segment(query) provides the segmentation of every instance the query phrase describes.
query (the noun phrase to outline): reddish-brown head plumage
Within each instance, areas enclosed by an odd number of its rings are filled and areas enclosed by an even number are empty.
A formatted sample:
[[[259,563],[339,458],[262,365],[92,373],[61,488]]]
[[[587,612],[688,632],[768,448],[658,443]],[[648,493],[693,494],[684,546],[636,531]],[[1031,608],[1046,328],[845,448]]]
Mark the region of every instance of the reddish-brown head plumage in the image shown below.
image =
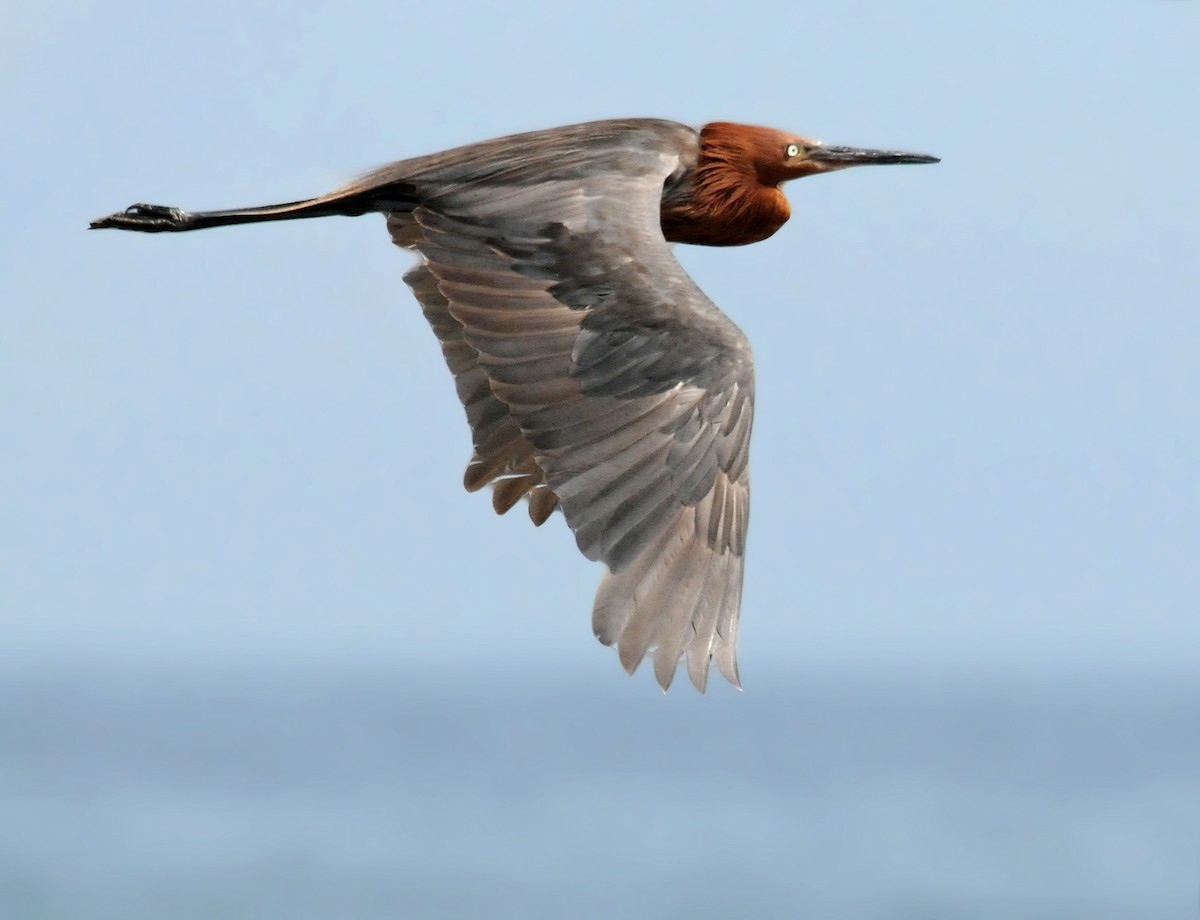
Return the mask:
[[[783,167],[787,145],[795,139],[779,130],[715,121],[703,127],[700,134],[699,158],[685,195],[664,202],[662,221],[667,240],[715,246],[742,245],[766,239],[776,232],[790,217],[790,206],[778,185],[789,177]]]
[[[858,165],[935,162],[935,157],[897,152],[827,146],[817,141],[775,129],[715,121],[703,127],[700,134],[697,164],[684,181],[664,194],[661,219],[664,235],[670,241],[719,246],[740,245],[760,241],[773,235],[790,217],[790,207],[780,187],[784,181]]]

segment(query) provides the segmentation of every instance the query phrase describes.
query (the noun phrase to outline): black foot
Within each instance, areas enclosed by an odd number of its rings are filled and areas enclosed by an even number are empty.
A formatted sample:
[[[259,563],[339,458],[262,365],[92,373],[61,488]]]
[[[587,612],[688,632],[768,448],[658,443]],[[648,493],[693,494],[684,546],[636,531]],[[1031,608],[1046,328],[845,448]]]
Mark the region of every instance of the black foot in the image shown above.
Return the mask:
[[[112,228],[145,232],[158,232],[181,231],[192,229],[192,215],[182,209],[164,206],[143,204],[134,204],[124,211],[93,221],[90,225],[90,229]]]

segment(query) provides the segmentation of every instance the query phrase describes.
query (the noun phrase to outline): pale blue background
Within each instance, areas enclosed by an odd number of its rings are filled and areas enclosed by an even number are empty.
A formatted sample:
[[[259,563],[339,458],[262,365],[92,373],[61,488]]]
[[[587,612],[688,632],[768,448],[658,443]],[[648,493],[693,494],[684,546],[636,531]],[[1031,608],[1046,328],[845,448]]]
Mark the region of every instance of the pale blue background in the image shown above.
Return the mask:
[[[170,693],[151,720],[138,708],[168,671],[200,698],[242,675],[214,712],[249,711],[274,724],[254,673],[282,674],[280,686],[310,687],[310,675],[393,675],[289,708],[304,725],[354,699],[400,733],[380,750],[405,747],[404,714],[387,708],[414,681],[440,705],[475,714],[486,753],[464,788],[481,796],[490,763],[550,790],[578,773],[544,754],[571,728],[597,757],[638,749],[647,801],[567,784],[569,808],[493,796],[495,835],[539,815],[548,830],[582,827],[577,808],[614,819],[595,839],[678,888],[701,884],[687,854],[704,845],[684,816],[736,806],[745,820],[706,828],[761,871],[727,882],[725,908],[756,891],[760,913],[790,913],[790,841],[763,828],[812,829],[817,814],[848,835],[844,850],[805,851],[812,905],[842,904],[845,916],[960,916],[973,909],[1078,911],[1094,919],[1109,904],[1194,914],[1200,871],[1197,836],[1200,617],[1200,267],[1200,4],[1192,2],[1017,4],[327,4],[106,2],[6,7],[0,15],[0,668],[11,681],[0,716],[65,746],[83,776],[107,738],[135,790],[159,789],[179,810],[132,843],[80,814],[142,815],[102,781],[72,807],[26,734],[0,735],[9,776],[32,776],[7,825],[93,841],[128,897],[104,902],[54,846],[10,839],[11,870],[46,916],[71,915],[65,893],[125,916],[146,908],[176,914],[223,878],[164,883],[143,858],[196,835],[207,782],[137,752],[161,731],[245,753],[224,716],[178,725]],[[941,165],[852,171],[791,184],[794,219],[771,241],[738,250],[681,249],[688,270],[751,337],[758,362],[753,514],[740,646],[745,695],[718,684],[701,700],[684,684],[663,701],[646,673],[628,681],[587,623],[599,569],[579,556],[559,517],[540,530],[460,489],[470,439],[439,351],[401,277],[408,263],[374,215],[158,237],[86,232],[87,222],[138,200],[201,209],[310,197],[380,163],[518,130],[627,114],[770,124],[834,142],[937,153]],[[781,734],[780,721],[802,704],[839,730],[891,724],[886,705],[855,710],[839,696],[883,672],[880,701],[951,697],[961,709],[912,736],[915,787],[889,775],[888,743],[869,748],[879,789],[922,789],[939,807],[848,818],[837,797],[818,806],[755,756],[774,749],[803,764],[818,744],[803,726]],[[1059,836],[1026,825],[1079,783],[1034,769],[1006,778],[1014,840],[1031,840],[1028,862],[995,858],[998,834],[968,832],[938,815],[992,814],[995,786],[971,773],[958,800],[936,798],[970,738],[972,688],[987,684],[987,707],[1018,723],[1062,694],[1084,700],[1078,737],[1053,719],[1057,762],[1110,777],[1097,799],[1073,799]],[[327,893],[364,887],[321,815],[339,815],[350,770],[289,811],[314,827],[305,865],[331,866]],[[1108,735],[1109,699],[1085,689],[1115,681],[1133,695],[1146,771],[1103,773],[1124,734]],[[1162,807],[1112,812],[1116,849],[1098,849],[1083,817],[1137,797],[1151,789]],[[794,817],[768,816],[775,795],[738,799],[752,776],[790,784]],[[437,828],[375,827],[381,853],[399,853]],[[513,706],[544,731],[486,733],[510,692]],[[485,857],[470,849],[438,864],[467,887]],[[559,871],[561,897],[593,889],[594,865]],[[1064,851],[1078,856],[1054,888],[1031,868]],[[830,775],[858,776],[860,749],[833,745]],[[417,869],[380,869],[384,905]],[[693,795],[678,779],[707,761],[713,783]],[[213,816],[208,837],[218,850],[241,831]],[[261,805],[253,786],[225,802],[232,816]],[[422,769],[436,771],[458,748],[430,743]],[[1017,730],[1000,748],[1038,752],[1041,737]],[[251,851],[264,861],[292,838],[284,829]],[[409,787],[400,768],[379,799],[396,802]],[[238,878],[276,880],[248,855]],[[587,723],[567,717],[584,697]]]

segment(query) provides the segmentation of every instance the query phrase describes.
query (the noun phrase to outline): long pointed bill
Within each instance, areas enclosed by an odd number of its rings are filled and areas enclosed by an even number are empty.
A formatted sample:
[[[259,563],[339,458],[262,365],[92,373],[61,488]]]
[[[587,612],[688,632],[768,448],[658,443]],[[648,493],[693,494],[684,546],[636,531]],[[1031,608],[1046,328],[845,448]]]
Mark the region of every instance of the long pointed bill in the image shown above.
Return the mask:
[[[820,145],[812,148],[805,157],[806,161],[827,170],[867,165],[916,164],[930,164],[940,162],[940,158],[930,155],[893,151],[866,149],[843,146],[832,146]]]

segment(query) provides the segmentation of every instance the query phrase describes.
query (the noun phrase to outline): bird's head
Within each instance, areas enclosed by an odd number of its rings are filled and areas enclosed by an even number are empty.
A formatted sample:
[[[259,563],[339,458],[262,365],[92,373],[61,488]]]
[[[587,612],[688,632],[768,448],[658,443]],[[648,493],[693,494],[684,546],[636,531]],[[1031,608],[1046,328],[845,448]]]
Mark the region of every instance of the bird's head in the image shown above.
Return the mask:
[[[889,150],[881,150],[827,145],[819,141],[773,129],[729,123],[717,122],[704,126],[701,145],[714,151],[719,151],[752,167],[759,181],[768,186],[776,186],[788,180],[857,166],[872,165],[937,163],[939,158],[928,155]]]
[[[707,123],[701,130],[697,164],[688,182],[664,187],[661,223],[667,241],[719,246],[742,245],[763,240],[775,233],[791,216],[790,206],[779,186],[789,180],[855,166],[939,162],[937,157],[920,154],[825,145],[820,142],[773,129],[723,122]]]

